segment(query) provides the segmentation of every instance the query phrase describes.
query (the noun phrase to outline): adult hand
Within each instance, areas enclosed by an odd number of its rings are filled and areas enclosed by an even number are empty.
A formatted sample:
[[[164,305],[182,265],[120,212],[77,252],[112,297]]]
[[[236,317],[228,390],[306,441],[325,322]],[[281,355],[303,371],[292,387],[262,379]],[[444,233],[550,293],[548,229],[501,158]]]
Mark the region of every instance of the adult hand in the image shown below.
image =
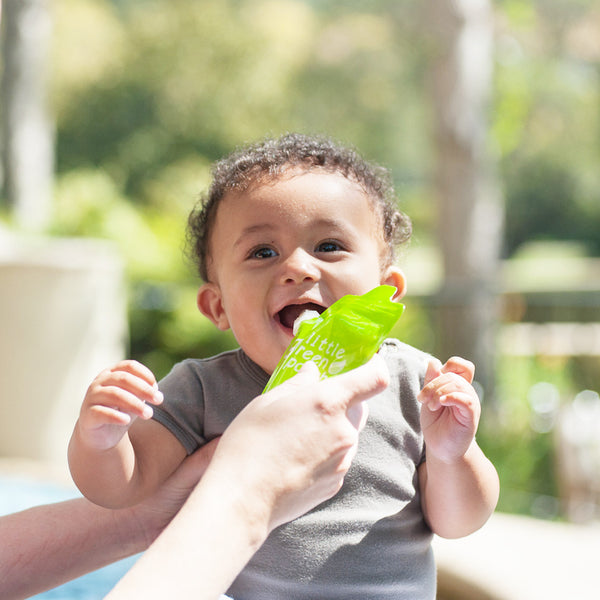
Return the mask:
[[[367,406],[365,400],[383,391],[388,386],[389,376],[386,365],[377,355],[367,364],[345,374],[320,381],[317,367],[311,362],[307,363],[296,376],[266,394],[255,399],[240,413],[223,435],[214,456],[210,469],[232,481],[241,489],[254,489],[259,499],[265,504],[264,509],[270,512],[269,530],[300,515],[334,495],[340,488],[356,451],[359,432],[367,419]]]
[[[138,530],[143,532],[143,549],[147,548],[170,522],[177,513],[199,481],[210,463],[220,438],[216,438],[188,457],[156,492],[140,503],[128,509],[131,513],[131,517],[136,521]]]

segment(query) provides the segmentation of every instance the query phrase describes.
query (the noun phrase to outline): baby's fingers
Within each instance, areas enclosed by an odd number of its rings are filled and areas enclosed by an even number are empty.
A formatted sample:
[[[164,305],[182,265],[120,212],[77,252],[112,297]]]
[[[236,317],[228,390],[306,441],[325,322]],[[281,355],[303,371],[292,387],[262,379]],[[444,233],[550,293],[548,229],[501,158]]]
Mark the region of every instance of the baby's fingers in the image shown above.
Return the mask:
[[[116,394],[119,389],[143,402],[148,402],[155,405],[160,404],[163,400],[163,395],[158,389],[157,384],[151,385],[144,380],[129,373],[122,371],[117,371],[112,373],[103,383],[103,387],[108,391]],[[125,399],[129,400],[129,396],[123,395]]]
[[[99,424],[110,423],[119,423],[125,426],[131,422],[131,417],[138,417],[144,419],[150,419],[154,413],[150,404],[161,404],[162,396],[156,385],[150,385],[144,380],[128,372],[107,370],[100,374],[89,387],[81,411],[81,417],[84,427],[94,427]]]
[[[452,409],[456,420],[466,427],[470,427],[474,424],[476,428],[479,421],[481,410],[480,402],[474,390],[464,389],[457,389],[455,388],[441,394],[439,400],[441,407],[446,407]]]
[[[107,369],[101,372],[92,383],[87,392],[85,402],[91,404],[107,403],[106,397],[110,402],[112,396],[122,396],[117,390],[122,390],[135,397],[142,402],[149,402],[156,405],[161,403],[163,399],[162,393],[158,390],[158,386],[152,374],[142,365],[133,361],[124,361],[111,369]],[[127,402],[128,396],[123,396]],[[145,374],[144,369],[149,375]]]
[[[449,372],[441,375],[426,385],[421,391],[418,397],[419,401],[433,411],[438,410],[444,406],[449,406],[460,404],[464,401],[468,405],[479,404],[478,398],[474,389],[463,377],[453,372]]]
[[[475,395],[466,390],[455,389],[447,390],[447,392],[440,390],[439,402],[443,406],[453,406],[466,409],[470,411],[476,410],[479,405],[478,400]]]
[[[142,400],[156,405],[161,403],[163,399],[162,393],[158,389],[158,385],[154,376],[150,370],[139,362],[131,360],[127,360],[120,363],[108,371],[104,383],[107,385],[113,385],[122,388],[135,395]]]
[[[472,383],[474,377],[475,367],[473,363],[460,357],[455,357],[450,358],[441,368],[441,373],[454,373],[460,376],[469,383]]]
[[[82,411],[76,427],[80,434],[83,443],[87,446],[96,450],[107,450],[116,446],[128,429],[134,419],[133,416],[116,408],[100,405],[94,405]]]
[[[442,374],[442,363],[436,358],[432,357],[428,363],[423,386],[427,385]]]
[[[115,366],[109,369],[110,372],[118,372],[120,371],[127,372],[147,382],[150,386],[154,386],[156,384],[156,380],[151,370],[141,363],[135,360],[123,360],[115,365]]]
[[[130,420],[129,416],[139,417],[143,419],[148,419],[152,417],[153,411],[152,407],[142,398],[136,393],[130,392],[121,385],[100,385],[91,387],[82,410],[82,416],[92,411],[95,416],[97,421],[100,416],[106,417],[110,422],[119,421],[123,424],[128,424]]]
[[[88,409],[84,422],[86,429],[96,429],[106,425],[127,426],[134,420],[132,415],[116,408],[100,405],[94,405]]]

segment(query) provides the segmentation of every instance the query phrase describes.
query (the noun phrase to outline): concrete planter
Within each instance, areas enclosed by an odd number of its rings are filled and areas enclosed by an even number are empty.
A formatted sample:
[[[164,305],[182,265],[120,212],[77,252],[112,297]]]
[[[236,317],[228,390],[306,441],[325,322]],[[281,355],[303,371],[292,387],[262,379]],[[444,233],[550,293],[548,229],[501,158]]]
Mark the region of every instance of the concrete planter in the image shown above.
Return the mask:
[[[126,299],[122,262],[113,246],[105,242],[79,239],[22,239],[4,236],[0,231],[0,456],[30,458],[66,466],[67,443],[88,385],[98,372],[124,356],[127,336]]]

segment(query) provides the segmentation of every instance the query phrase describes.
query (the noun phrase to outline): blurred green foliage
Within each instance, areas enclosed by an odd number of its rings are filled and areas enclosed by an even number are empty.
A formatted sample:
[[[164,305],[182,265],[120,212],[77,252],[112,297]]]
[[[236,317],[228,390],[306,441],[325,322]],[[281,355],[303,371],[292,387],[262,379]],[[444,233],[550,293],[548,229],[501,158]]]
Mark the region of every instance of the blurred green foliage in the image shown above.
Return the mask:
[[[583,183],[578,181],[575,174],[564,161],[557,156],[541,156],[529,157],[514,165],[509,165],[510,177],[506,178],[506,203],[507,201],[505,243],[506,253],[510,256],[524,244],[531,241],[549,240],[578,241],[585,245],[590,254],[600,255],[600,202],[595,190],[592,195],[582,187]]]
[[[561,406],[568,404],[583,389],[600,389],[600,376],[597,357],[575,357],[553,356],[521,357],[502,357],[498,368],[501,405],[497,413],[485,413],[476,439],[497,468],[501,483],[499,510],[550,519],[561,518],[564,508],[559,501],[560,493],[556,467],[556,435],[555,427]],[[550,408],[547,413],[541,412],[533,399],[532,391],[539,384],[549,387],[558,400],[558,404]],[[549,408],[546,398],[543,408]]]
[[[401,206],[414,220],[416,246],[435,245],[436,209],[430,190],[432,164],[424,29],[419,0],[322,1],[274,0],[63,0],[53,3],[55,43],[52,99],[57,121],[57,180],[53,234],[114,239],[124,256],[130,288],[130,353],[162,377],[176,361],[189,356],[206,356],[235,345],[232,336],[217,331],[194,307],[198,280],[183,254],[186,216],[209,181],[209,164],[241,143],[288,131],[325,133],[359,148],[364,155],[392,169]],[[565,239],[581,241],[589,254],[600,255],[600,46],[600,19],[594,1],[496,0],[497,44],[491,131],[506,199],[506,253],[509,257],[532,239]],[[531,429],[527,391],[535,381],[553,381],[567,398],[579,385],[599,383],[582,361],[558,368],[556,363],[510,357],[499,366],[501,411],[484,422],[479,439],[500,471],[503,486],[502,509],[531,512],[532,497],[556,495],[550,435]],[[403,340],[431,351],[435,334],[427,307],[411,297],[395,334]]]

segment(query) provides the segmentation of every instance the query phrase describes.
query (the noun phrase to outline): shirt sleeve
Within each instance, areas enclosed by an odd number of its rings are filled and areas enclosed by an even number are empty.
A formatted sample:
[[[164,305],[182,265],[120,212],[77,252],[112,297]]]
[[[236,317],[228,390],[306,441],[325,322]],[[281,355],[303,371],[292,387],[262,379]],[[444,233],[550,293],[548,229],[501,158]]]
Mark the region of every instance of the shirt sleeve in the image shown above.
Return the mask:
[[[189,455],[207,442],[204,436],[204,394],[200,374],[196,365],[190,359],[175,365],[169,374],[159,382],[159,388],[165,398],[161,405],[154,407],[154,419],[169,430],[180,442],[184,447]]]

